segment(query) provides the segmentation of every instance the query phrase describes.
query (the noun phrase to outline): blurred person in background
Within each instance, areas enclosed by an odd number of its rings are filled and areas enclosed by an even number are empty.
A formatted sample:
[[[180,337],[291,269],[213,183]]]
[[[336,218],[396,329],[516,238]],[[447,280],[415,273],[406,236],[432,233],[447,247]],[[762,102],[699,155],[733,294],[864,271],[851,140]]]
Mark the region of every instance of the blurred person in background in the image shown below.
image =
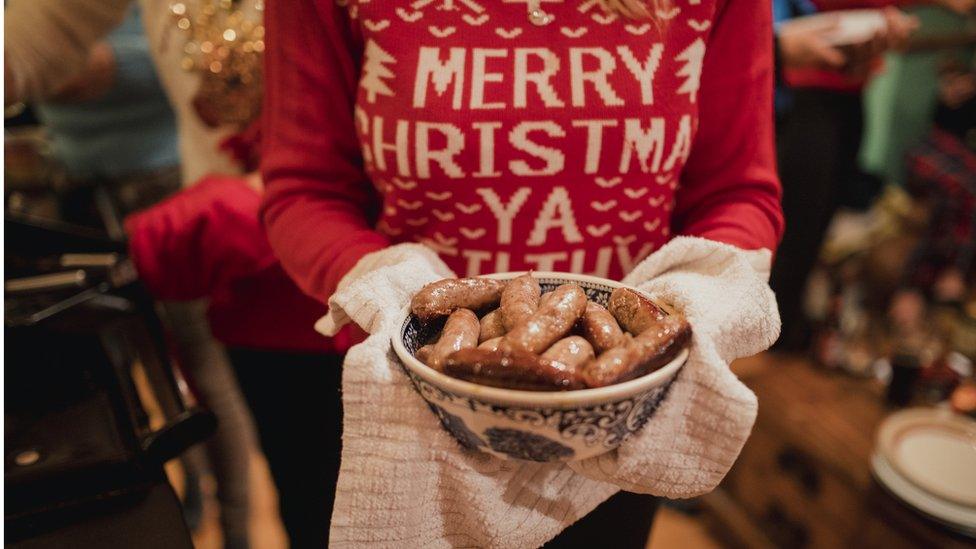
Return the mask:
[[[884,25],[869,40],[844,46],[834,46],[827,37],[840,27],[839,15],[828,15],[812,25],[800,18],[820,10],[883,6],[886,2],[856,2],[793,0],[774,0],[773,6],[779,74],[776,98],[778,167],[783,186],[783,205],[787,226],[772,270],[771,285],[777,295],[783,324],[782,335],[776,347],[786,350],[805,349],[809,334],[802,308],[804,291],[809,274],[815,265],[825,232],[839,204],[851,200],[861,182],[857,166],[863,123],[862,90],[871,75],[877,71],[883,52],[902,46],[918,25],[917,20],[892,7],[883,8]]]
[[[134,6],[119,26],[104,39],[91,47],[83,68],[50,97],[36,105],[36,111],[53,143],[54,154],[64,169],[69,182],[61,202],[61,219],[78,224],[101,226],[100,216],[109,230],[119,235],[110,211],[101,216],[87,209],[95,205],[94,189],[106,191],[109,199],[122,216],[143,208],[178,190],[180,183],[175,118],[151,63],[138,7]]]
[[[7,3],[5,18],[5,102],[35,101],[73,185],[62,202],[66,221],[91,224],[99,219],[113,237],[124,238],[119,218],[156,202],[209,172],[241,173],[241,169],[227,155],[219,153],[217,144],[240,128],[219,118],[222,112],[205,99],[192,101],[205,86],[224,81],[218,78],[201,78],[201,73],[185,63],[187,46],[197,36],[205,36],[206,25],[191,29],[167,2],[85,1],[14,0]],[[215,478],[225,547],[248,548],[250,450],[253,446],[253,425],[224,349],[213,338],[202,301],[169,301],[162,307],[180,363],[200,400],[218,416],[218,429],[205,446]],[[260,27],[260,11],[252,9],[251,25]],[[199,506],[190,504],[188,518],[192,524]],[[246,112],[247,104],[226,102]],[[188,466],[191,479],[200,467]]]
[[[311,325],[325,313],[325,305],[303,295],[281,269],[268,246],[257,212],[262,186],[257,174],[248,175],[259,156],[260,128],[252,122],[259,112],[262,94],[261,53],[264,49],[261,0],[141,1],[145,30],[156,71],[176,114],[184,190],[160,204],[130,217],[126,223],[130,252],[147,287],[157,298],[180,302],[196,310],[190,325],[195,333],[215,336],[228,350],[214,342],[197,344],[199,362],[225,369],[229,359],[253,416],[279,496],[279,511],[292,547],[323,547],[327,543],[340,446],[339,368],[330,368],[323,355],[336,356],[348,347],[343,334],[330,340],[315,333]],[[14,0],[7,9],[7,101],[42,96],[61,88],[88,48],[119,20],[132,0]],[[245,473],[247,452],[239,450],[234,463]],[[246,477],[227,488],[246,491]],[[222,391],[224,398],[237,398],[237,391]]]
[[[90,48],[84,67],[49,97],[35,106],[35,110],[53,144],[54,155],[64,170],[68,185],[59,195],[60,219],[70,223],[104,228],[115,238],[123,237],[120,218],[151,205],[181,189],[180,168],[175,117],[156,74],[143,31],[139,5],[133,5],[119,26]],[[182,460],[186,471],[185,512],[191,527],[197,525],[202,511],[199,482],[207,458],[194,449]],[[224,497],[228,516],[245,515],[246,503]],[[208,446],[216,464],[226,437],[215,437]],[[169,310],[179,318],[178,305],[170,304]]]
[[[340,368],[328,362],[352,345],[348,330],[328,339],[314,331],[313,324],[326,313],[326,306],[302,293],[283,270],[268,242],[258,216],[263,189],[258,178],[211,176],[157,205],[130,217],[126,222],[130,252],[141,278],[156,298],[174,300],[210,299],[209,316],[214,334],[227,348],[241,386],[252,410],[279,494],[279,510],[292,547],[327,547],[341,445]]]
[[[165,0],[141,0],[143,27],[149,55],[177,121],[178,140],[183,184],[188,185],[211,173],[240,174],[243,168],[226,155],[218,154],[220,143],[237,132],[255,115],[260,103],[260,86],[228,85],[228,78],[250,72],[261,62],[237,48],[218,51],[227,17],[235,11],[254,28],[260,27],[260,12],[254,0],[229,1],[230,8],[224,8],[222,2],[205,0],[182,3]],[[55,95],[75,77],[85,65],[92,46],[102,39],[124,19],[133,0],[8,0],[5,15],[5,102],[46,99]],[[210,72],[210,65],[219,58],[236,62],[234,67],[213,66],[219,72]],[[258,101],[245,96],[257,93]],[[233,119],[224,124],[222,116]]]
[[[971,318],[976,319],[976,257],[976,66],[972,58],[968,65],[949,61],[941,70],[938,96],[933,115],[934,127],[928,138],[908,152],[909,190],[920,205],[930,210],[928,226],[910,257],[889,307],[889,317],[895,336],[903,340],[915,333],[924,333],[933,316],[952,316],[963,311]],[[950,345],[973,358],[976,351],[976,340],[953,336],[954,329],[943,322],[942,331],[951,340]]]

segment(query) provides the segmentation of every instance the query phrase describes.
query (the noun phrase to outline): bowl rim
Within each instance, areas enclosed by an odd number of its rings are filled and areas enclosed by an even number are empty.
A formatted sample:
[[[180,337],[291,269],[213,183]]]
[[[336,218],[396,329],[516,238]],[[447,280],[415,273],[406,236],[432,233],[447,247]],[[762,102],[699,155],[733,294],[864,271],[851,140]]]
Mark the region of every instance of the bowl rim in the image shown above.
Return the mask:
[[[635,379],[605,387],[564,391],[531,391],[507,389],[482,385],[452,377],[437,371],[418,360],[407,349],[402,339],[403,328],[411,315],[409,303],[401,311],[397,317],[396,331],[392,337],[392,346],[397,356],[408,369],[426,382],[451,393],[493,403],[533,408],[569,408],[624,400],[665,384],[673,378],[685,363],[690,353],[689,347],[683,348],[674,359],[655,371]],[[625,287],[646,295],[643,291],[616,281],[588,275],[548,271],[531,271],[535,278],[557,278],[569,281],[586,282],[618,288]],[[483,274],[481,278],[512,279],[529,271]]]

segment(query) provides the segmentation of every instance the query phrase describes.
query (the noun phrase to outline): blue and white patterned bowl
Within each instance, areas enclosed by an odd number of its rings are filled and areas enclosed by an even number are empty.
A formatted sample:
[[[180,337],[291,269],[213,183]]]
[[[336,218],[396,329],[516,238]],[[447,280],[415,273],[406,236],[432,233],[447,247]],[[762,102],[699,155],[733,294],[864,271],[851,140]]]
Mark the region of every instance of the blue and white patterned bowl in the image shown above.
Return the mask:
[[[643,427],[656,411],[688,356],[687,348],[667,365],[640,378],[608,387],[560,392],[542,392],[506,389],[481,385],[454,378],[436,371],[415,358],[413,354],[441,329],[442,323],[422,324],[408,309],[403,310],[399,329],[392,342],[394,350],[415,387],[445,428],[466,448],[486,452],[504,459],[518,459],[545,462],[562,462],[586,459],[612,450]],[[612,290],[624,285],[606,279],[568,273],[534,272],[545,293],[567,282],[578,283],[592,300],[605,306]],[[490,278],[511,279],[525,273],[496,273]]]

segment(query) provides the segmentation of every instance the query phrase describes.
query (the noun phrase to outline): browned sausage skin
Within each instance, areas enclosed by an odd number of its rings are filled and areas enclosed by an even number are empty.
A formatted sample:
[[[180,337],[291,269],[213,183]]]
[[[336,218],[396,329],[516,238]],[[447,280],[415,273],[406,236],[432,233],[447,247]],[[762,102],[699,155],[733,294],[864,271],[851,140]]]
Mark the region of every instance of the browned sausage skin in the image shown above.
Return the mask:
[[[545,293],[540,296],[539,307],[540,308],[544,306],[552,300],[553,296],[553,292],[551,291],[546,293]]]
[[[501,309],[495,309],[482,317],[480,323],[480,328],[479,343],[502,336],[507,332],[502,321],[502,316]]]
[[[554,344],[541,355],[545,358],[548,358],[574,368],[582,367],[586,362],[595,356],[593,348],[587,340],[579,336],[570,336],[558,341]]]
[[[589,302],[579,323],[582,334],[598,354],[623,344],[625,340],[624,334],[617,321],[611,313],[604,307],[594,302]]]
[[[538,309],[541,293],[541,289],[537,280],[528,273],[511,280],[506,286],[501,295],[499,311],[501,312],[501,318],[506,331],[510,331],[530,317]]]
[[[554,391],[584,388],[578,369],[530,352],[491,350],[477,348],[461,350],[450,355],[444,363],[444,372],[456,378],[484,385],[513,389],[544,391]]]
[[[498,350],[500,344],[503,339],[502,337],[497,337],[485,341],[479,344],[478,347],[480,349],[485,349],[493,351]]]
[[[414,355],[419,361],[425,364],[428,364],[432,350],[433,350],[433,344],[428,344],[423,346],[416,351]]]
[[[502,291],[506,285],[504,281],[485,278],[464,278],[460,279],[446,279],[430,283],[423,287],[411,300],[411,312],[424,321],[428,321],[438,317],[447,315],[460,308],[478,310],[497,305],[501,298]]]
[[[540,353],[567,334],[586,309],[587,297],[580,287],[574,284],[564,284],[554,290],[551,297],[534,313],[522,323],[506,334],[500,348],[506,350]]]
[[[658,320],[624,345],[610,349],[584,365],[582,372],[582,378],[588,387],[601,387],[615,384],[634,379],[659,369],[675,357],[691,338],[691,327],[682,315],[670,315]]]
[[[543,295],[538,282],[528,273],[507,282],[485,278],[449,279],[427,285],[411,300],[411,309],[423,322],[448,315],[438,339],[416,350],[415,356],[432,368],[458,378],[486,385],[512,389],[551,391],[601,387],[628,381],[657,370],[673,359],[687,344],[691,336],[691,327],[683,316],[631,289],[619,288],[612,292],[606,308],[588,301],[585,293],[577,284],[565,284]],[[474,311],[484,311],[497,306],[479,320]]]
[[[462,349],[473,348],[477,346],[480,327],[477,316],[471,311],[467,309],[458,309],[449,316],[438,340],[433,345],[428,355],[427,364],[438,371],[442,370],[442,362],[452,353]]]
[[[612,293],[609,300],[607,309],[614,316],[621,327],[635,336],[642,333],[655,322],[668,315],[652,301],[641,294],[628,288],[617,288]]]

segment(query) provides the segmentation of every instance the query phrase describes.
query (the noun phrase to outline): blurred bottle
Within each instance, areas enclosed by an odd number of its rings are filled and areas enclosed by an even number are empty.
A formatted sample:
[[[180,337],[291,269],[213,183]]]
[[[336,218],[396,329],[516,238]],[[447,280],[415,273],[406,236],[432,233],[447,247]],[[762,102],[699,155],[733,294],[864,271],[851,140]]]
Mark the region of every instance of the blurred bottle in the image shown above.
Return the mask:
[[[915,391],[915,385],[921,370],[921,364],[918,356],[908,350],[901,350],[892,356],[891,361],[892,376],[887,391],[887,399],[890,404],[901,407],[908,405],[911,401]]]

